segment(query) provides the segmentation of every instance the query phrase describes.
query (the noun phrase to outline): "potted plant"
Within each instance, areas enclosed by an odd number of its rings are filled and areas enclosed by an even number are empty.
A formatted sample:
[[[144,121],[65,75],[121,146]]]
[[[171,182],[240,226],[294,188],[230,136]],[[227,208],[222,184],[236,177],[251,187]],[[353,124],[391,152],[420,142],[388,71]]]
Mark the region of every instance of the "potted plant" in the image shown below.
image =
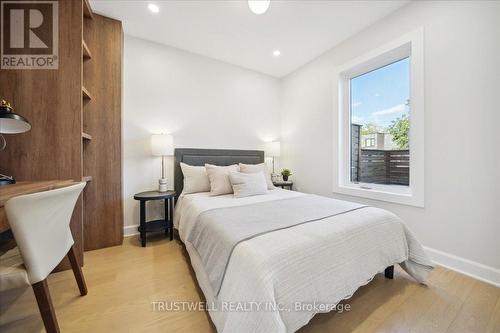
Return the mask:
[[[283,181],[288,181],[289,176],[293,175],[292,174],[290,170],[286,168],[281,171],[282,178],[283,176]]]

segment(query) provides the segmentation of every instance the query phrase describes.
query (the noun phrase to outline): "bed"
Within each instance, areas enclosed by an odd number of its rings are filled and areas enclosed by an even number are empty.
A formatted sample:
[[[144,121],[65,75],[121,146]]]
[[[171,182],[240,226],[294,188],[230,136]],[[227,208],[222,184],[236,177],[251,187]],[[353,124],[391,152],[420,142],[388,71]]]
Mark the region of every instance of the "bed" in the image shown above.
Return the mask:
[[[335,310],[338,303],[351,297],[358,288],[370,282],[377,273],[384,272],[391,278],[391,267],[397,263],[418,282],[424,283],[433,266],[420,244],[397,216],[385,210],[349,202],[275,188],[267,194],[235,199],[232,195],[210,196],[206,192],[182,195],[177,198],[174,223],[189,255],[199,285],[205,296],[207,309],[218,332],[294,332],[304,325],[317,313]],[[174,181],[176,193],[182,193],[183,179],[180,162],[192,165],[216,164],[227,165],[240,163],[255,164],[264,162],[263,151],[235,150],[175,149]]]

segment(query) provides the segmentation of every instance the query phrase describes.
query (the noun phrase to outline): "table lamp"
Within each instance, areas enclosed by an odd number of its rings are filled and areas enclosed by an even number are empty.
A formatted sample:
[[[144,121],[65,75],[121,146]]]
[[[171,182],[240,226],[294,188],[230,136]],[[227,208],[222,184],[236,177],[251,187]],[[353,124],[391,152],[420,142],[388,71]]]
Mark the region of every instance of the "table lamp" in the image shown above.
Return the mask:
[[[275,157],[279,157],[280,155],[280,142],[278,141],[274,141],[272,142],[267,142],[265,146],[265,150],[266,156],[271,157],[272,157],[273,163],[273,169],[272,174],[274,178],[275,174]]]
[[[13,112],[13,108],[8,101],[2,99],[0,102],[0,139],[3,143],[0,143],[0,151],[6,148],[6,141],[3,134],[14,134],[26,132],[30,130],[31,126],[29,122],[23,117]],[[15,184],[15,179],[11,176],[0,174],[0,186],[10,184]]]
[[[159,180],[159,192],[167,192],[167,182],[165,178],[165,166],[164,168],[165,161],[165,156],[173,156],[173,136],[166,134],[155,134],[151,136],[151,140],[152,156],[162,156],[162,176]]]

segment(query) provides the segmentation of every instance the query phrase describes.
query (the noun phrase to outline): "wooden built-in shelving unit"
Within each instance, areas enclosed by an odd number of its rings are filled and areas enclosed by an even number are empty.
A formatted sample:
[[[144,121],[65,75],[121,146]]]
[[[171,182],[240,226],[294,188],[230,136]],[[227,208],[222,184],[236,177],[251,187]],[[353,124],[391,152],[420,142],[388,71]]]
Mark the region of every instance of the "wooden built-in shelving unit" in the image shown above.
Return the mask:
[[[83,40],[82,39],[83,56],[83,61],[88,60],[92,58],[92,55],[85,41]]]
[[[83,13],[82,20],[83,24],[82,29],[82,143],[85,143],[85,149],[82,149],[82,162],[83,166],[82,171],[82,181],[89,183],[92,179],[91,175],[84,176],[88,173],[85,169],[86,161],[89,157],[87,152],[87,148],[93,136],[83,130],[89,126],[86,126],[86,117],[83,116],[85,111],[84,109],[88,107],[88,102],[92,100],[92,96],[88,90],[84,85],[86,80],[87,75],[86,71],[88,67],[86,64],[92,59],[92,53],[88,45],[85,40],[85,36],[89,30],[89,26],[93,20],[94,16],[88,0],[82,0]],[[84,200],[83,204],[85,209],[86,200]],[[85,192],[89,189],[87,184]],[[83,222],[85,223],[85,217]]]
[[[20,181],[63,180],[69,179],[87,181],[86,186],[75,207],[70,224],[76,255],[80,263],[84,262],[83,251],[122,244],[123,236],[123,222],[121,176],[121,77],[123,32],[120,21],[93,13],[88,0],[60,0],[58,4],[58,16],[59,64],[57,70],[0,69],[1,97],[9,101],[32,125],[31,130],[23,134],[9,137],[9,144],[0,153],[0,171],[11,174]],[[70,268],[69,261],[65,260],[59,269]]]
[[[84,250],[92,250],[121,244],[123,240],[123,222],[121,180],[121,72],[123,35],[121,22],[98,14],[93,13],[88,0],[82,0],[82,29],[81,40],[82,50],[81,55],[82,125],[81,129],[82,135],[82,170],[81,179],[87,183],[83,193],[83,222]]]
[[[91,100],[92,98],[91,94],[88,91],[83,85],[82,88],[82,95],[83,99],[86,99]]]
[[[83,16],[86,18],[93,19],[93,13],[89,3],[88,0],[83,0]]]

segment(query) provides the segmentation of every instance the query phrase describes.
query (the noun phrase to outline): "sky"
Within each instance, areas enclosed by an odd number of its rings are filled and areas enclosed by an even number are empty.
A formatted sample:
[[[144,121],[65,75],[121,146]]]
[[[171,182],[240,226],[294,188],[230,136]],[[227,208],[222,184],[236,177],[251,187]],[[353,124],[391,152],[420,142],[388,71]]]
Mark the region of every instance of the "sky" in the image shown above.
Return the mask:
[[[364,125],[371,123],[375,125],[382,131],[389,126],[393,120],[409,113],[409,108],[406,104],[409,99],[409,58],[405,58],[389,65],[351,79],[351,119],[352,123]]]

